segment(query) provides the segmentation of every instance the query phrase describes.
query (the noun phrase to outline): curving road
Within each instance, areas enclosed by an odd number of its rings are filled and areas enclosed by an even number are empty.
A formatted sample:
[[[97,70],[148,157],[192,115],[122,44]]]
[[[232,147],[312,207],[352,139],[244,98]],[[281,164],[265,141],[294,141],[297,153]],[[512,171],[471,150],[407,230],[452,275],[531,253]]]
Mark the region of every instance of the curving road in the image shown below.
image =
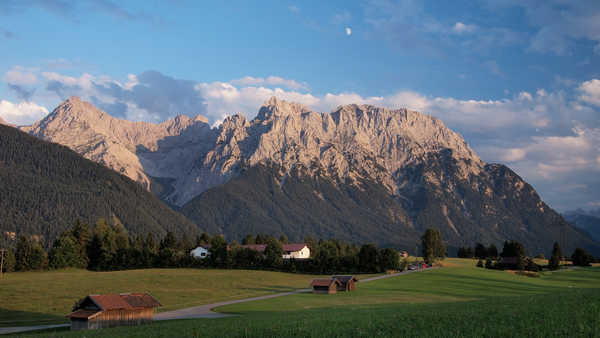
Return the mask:
[[[154,316],[154,320],[167,320],[180,319],[203,318],[218,318],[236,316],[236,315],[221,313],[212,311],[212,309],[222,306],[240,303],[274,298],[313,291],[310,289],[299,289],[294,291],[274,294],[238,300],[226,301],[210,304],[176,310],[159,313]],[[416,272],[423,271],[423,269],[419,269],[417,270],[409,270],[402,272],[361,279],[359,283],[363,283],[397,276]],[[429,268],[426,270],[434,269],[436,268]]]
[[[154,320],[159,321],[181,319],[206,318],[219,318],[235,316],[237,315],[213,312],[212,309],[222,306],[234,304],[261,300],[286,296],[300,293],[311,292],[313,289],[299,289],[294,291],[273,294],[262,296],[243,299],[220,302],[165,312],[154,315]],[[58,324],[54,325],[45,325],[18,327],[10,327],[0,328],[0,335],[33,331],[55,328],[70,327],[70,324]],[[368,282],[416,272],[425,271],[422,269],[416,270],[409,270],[402,272],[361,279],[360,283]],[[437,269],[435,268],[429,268],[425,270]]]

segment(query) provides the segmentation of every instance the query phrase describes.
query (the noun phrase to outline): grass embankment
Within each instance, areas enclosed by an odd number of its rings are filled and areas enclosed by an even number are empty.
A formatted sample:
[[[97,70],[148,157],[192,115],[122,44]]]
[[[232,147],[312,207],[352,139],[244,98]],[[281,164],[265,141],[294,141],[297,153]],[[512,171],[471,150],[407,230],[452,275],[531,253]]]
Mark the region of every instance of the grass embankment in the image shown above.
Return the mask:
[[[361,284],[355,292],[332,295],[301,294],[261,301],[219,307],[219,311],[239,313],[239,317],[158,322],[149,326],[81,332],[59,331],[40,333],[48,336],[87,337],[130,336],[135,337],[194,337],[229,336],[238,337],[251,336],[262,337],[283,336],[288,337],[417,336],[421,337],[470,336],[478,337],[493,336],[516,336],[547,337],[556,336],[596,336],[600,330],[600,268],[585,268],[543,273],[535,278],[499,271],[474,268],[475,261],[450,259],[445,262],[446,268],[417,273]]]
[[[36,325],[68,322],[66,316],[79,298],[89,294],[133,292],[149,292],[164,305],[158,310],[165,311],[228,300],[246,298],[298,289],[307,287],[314,276],[266,271],[231,270],[177,269],[157,269],[103,272],[94,272],[83,270],[70,269],[48,272],[29,272],[5,274],[0,283],[0,327]]]

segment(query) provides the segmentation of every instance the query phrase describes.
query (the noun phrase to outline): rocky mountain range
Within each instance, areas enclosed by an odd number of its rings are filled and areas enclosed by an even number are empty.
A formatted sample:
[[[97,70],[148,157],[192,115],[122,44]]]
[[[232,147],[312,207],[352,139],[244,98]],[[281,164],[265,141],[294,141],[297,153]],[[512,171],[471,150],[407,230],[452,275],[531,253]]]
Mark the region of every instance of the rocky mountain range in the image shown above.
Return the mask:
[[[562,233],[568,233],[571,246],[582,246],[597,252],[599,246],[584,233],[574,228],[542,201],[533,188],[507,167],[483,162],[460,135],[447,128],[441,120],[410,110],[391,110],[368,105],[342,105],[330,113],[315,112],[302,105],[272,98],[261,107],[256,117],[250,121],[242,115],[228,116],[218,128],[211,128],[206,118],[179,116],[159,124],[126,121],[115,118],[74,96],[60,105],[43,120],[21,129],[40,138],[65,145],[87,158],[105,165],[135,180],[173,207],[179,209],[201,228],[237,239],[250,232],[284,233],[296,241],[306,236],[332,237],[359,242],[371,241],[382,245],[413,248],[423,230],[428,227],[440,227],[450,247],[480,242],[500,244],[506,239],[519,239],[533,252],[547,252]]]
[[[588,232],[596,241],[600,241],[600,208],[593,210],[586,210],[580,209],[568,211],[563,214],[563,217],[569,222],[577,227],[582,229]]]

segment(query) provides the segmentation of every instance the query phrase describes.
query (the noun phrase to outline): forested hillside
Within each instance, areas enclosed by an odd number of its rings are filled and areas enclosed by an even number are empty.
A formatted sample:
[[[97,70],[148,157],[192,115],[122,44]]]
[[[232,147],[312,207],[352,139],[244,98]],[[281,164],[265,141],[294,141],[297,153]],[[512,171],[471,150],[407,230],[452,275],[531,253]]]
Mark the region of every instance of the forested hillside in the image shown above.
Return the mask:
[[[106,218],[109,222],[120,223],[132,234],[149,233],[163,237],[168,229],[178,235],[185,234],[195,236],[198,231],[196,226],[183,216],[167,207],[157,198],[141,186],[122,175],[101,165],[85,159],[67,147],[47,142],[26,134],[14,128],[0,125],[0,234],[5,238],[7,233],[34,235],[40,236],[46,244],[53,240],[58,234],[72,225],[76,219],[93,224],[100,218]]]

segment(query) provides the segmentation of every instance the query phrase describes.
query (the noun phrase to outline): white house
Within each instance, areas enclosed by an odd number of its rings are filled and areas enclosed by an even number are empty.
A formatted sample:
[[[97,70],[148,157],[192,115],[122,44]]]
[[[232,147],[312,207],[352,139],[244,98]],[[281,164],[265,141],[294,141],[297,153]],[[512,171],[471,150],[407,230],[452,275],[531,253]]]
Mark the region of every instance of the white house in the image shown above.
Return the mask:
[[[283,247],[283,256],[282,254],[283,259],[305,259],[310,258],[310,250],[305,243],[297,243],[293,244],[284,244]]]
[[[208,247],[204,247],[200,246],[191,251],[190,255],[194,257],[194,258],[198,258],[202,259],[206,258],[209,254]]]
[[[310,258],[310,250],[305,243],[294,243],[292,244],[282,244],[283,250],[282,259],[305,259]],[[190,253],[191,256],[202,259],[206,258],[209,254],[210,245],[206,245],[204,246],[200,246],[192,250]],[[254,250],[260,252],[264,252],[267,246],[268,245],[262,244],[254,244],[250,245],[241,245],[240,248],[246,248]],[[229,245],[227,249],[229,250]]]

